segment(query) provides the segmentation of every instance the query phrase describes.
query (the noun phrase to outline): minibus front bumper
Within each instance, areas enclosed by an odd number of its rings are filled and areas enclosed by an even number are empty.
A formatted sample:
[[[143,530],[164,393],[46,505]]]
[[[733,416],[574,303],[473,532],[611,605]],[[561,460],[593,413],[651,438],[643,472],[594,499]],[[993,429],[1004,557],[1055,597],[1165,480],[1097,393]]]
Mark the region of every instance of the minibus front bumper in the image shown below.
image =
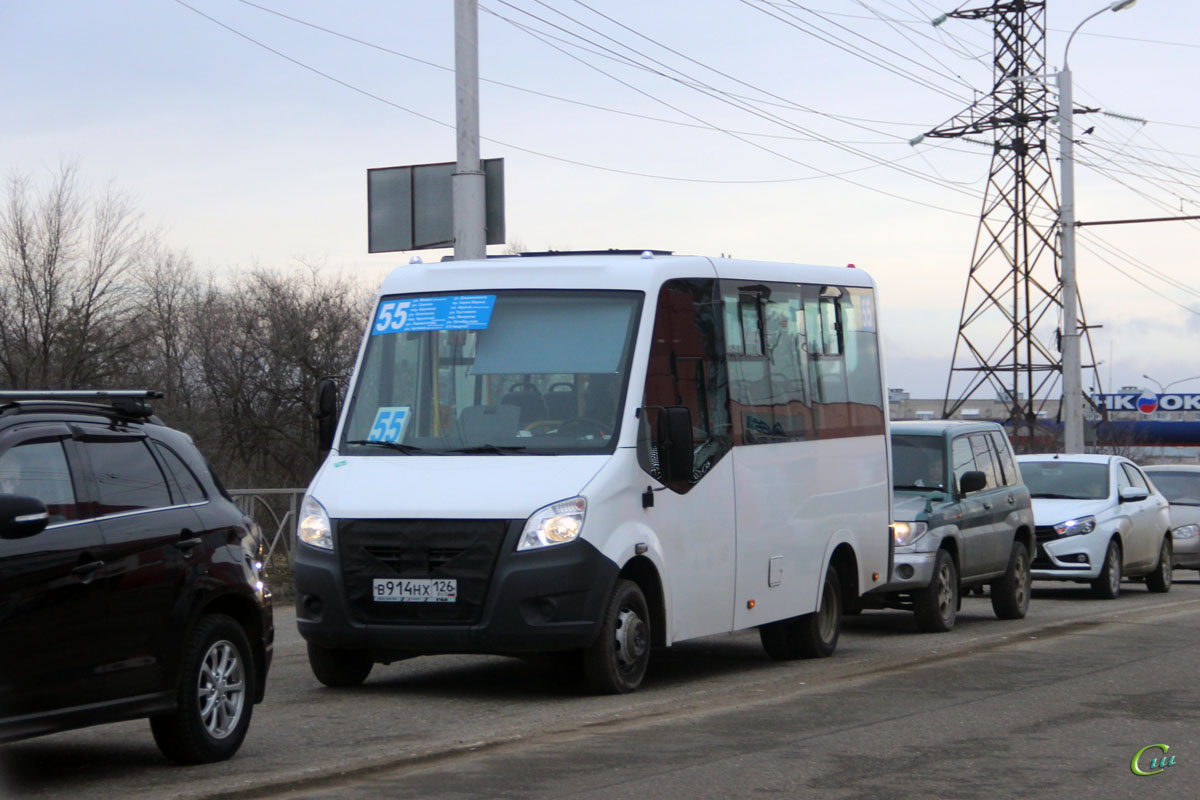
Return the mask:
[[[445,653],[530,653],[578,649],[590,645],[598,634],[600,620],[618,575],[618,566],[585,540],[533,550],[515,551],[524,520],[334,520],[335,550],[325,551],[300,543],[294,562],[298,632],[309,642],[330,649],[366,650],[375,661],[390,661],[415,655]],[[377,578],[455,579],[459,593],[453,603],[376,602],[371,592],[372,581]]]

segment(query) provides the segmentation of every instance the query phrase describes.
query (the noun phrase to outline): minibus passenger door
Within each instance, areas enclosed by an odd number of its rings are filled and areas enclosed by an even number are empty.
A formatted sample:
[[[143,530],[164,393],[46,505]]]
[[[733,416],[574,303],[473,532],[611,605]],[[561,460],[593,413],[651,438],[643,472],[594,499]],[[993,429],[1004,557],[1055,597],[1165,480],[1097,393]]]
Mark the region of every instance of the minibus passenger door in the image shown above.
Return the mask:
[[[727,383],[722,359],[724,348],[715,281],[707,279],[670,280],[661,288],[655,305],[652,343],[647,361],[644,393],[639,414],[640,430],[637,457],[643,476],[643,524],[653,532],[660,552],[671,641],[730,631],[733,621],[736,550],[736,530],[732,458],[727,458],[730,449]]]

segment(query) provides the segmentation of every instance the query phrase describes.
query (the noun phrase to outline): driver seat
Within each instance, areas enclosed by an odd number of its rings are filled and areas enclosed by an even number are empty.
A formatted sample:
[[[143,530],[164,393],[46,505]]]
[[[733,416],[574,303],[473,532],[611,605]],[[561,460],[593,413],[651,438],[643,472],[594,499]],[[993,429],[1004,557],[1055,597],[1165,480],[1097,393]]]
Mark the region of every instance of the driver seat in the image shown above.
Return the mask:
[[[534,386],[523,388],[513,387],[501,397],[499,404],[516,406],[519,410],[519,427],[523,428],[535,421],[546,419],[548,415],[546,404],[541,395]]]

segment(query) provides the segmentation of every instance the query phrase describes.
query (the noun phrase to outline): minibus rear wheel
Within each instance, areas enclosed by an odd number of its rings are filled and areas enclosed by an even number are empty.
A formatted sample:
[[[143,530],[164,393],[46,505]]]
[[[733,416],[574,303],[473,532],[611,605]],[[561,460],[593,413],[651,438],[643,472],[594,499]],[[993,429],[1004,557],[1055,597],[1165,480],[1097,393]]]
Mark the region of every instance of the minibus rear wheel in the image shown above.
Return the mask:
[[[822,591],[820,607],[818,611],[767,624],[759,627],[760,640],[769,657],[776,660],[793,660],[801,658],[823,658],[834,654],[840,632],[840,623],[843,605],[839,578],[832,564],[827,571]]]
[[[588,684],[596,693],[615,694],[631,692],[639,686],[645,674],[649,659],[652,639],[650,615],[644,595],[635,582],[619,578],[602,617],[600,634],[595,643],[583,651],[583,667]]]

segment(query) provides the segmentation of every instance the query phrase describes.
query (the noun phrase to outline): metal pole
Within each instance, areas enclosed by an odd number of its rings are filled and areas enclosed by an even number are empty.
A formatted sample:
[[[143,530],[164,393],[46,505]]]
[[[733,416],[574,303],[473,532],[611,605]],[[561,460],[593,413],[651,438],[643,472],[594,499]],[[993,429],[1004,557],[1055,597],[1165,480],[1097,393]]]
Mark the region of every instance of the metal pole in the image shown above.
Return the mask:
[[[1064,65],[1058,76],[1061,173],[1062,190],[1060,212],[1062,258],[1061,263],[1062,304],[1063,308],[1062,341],[1064,452],[1068,454],[1084,452],[1083,420],[1081,394],[1081,369],[1077,315],[1077,292],[1075,254],[1075,234],[1072,77],[1064,57]]]
[[[1064,48],[1063,67],[1058,74],[1061,174],[1062,192],[1060,213],[1062,254],[1061,271],[1063,318],[1062,344],[1064,452],[1068,454],[1084,452],[1082,405],[1080,347],[1077,314],[1077,296],[1075,244],[1074,172],[1073,143],[1073,89],[1068,57],[1070,46],[1074,37],[1085,23],[1107,11],[1115,12],[1132,7],[1137,0],[1113,0],[1104,7],[1085,18],[1072,31]]]
[[[452,179],[455,260],[486,258],[485,207],[485,178],[481,167],[479,137],[478,52],[478,0],[455,0],[456,123],[457,167]]]

